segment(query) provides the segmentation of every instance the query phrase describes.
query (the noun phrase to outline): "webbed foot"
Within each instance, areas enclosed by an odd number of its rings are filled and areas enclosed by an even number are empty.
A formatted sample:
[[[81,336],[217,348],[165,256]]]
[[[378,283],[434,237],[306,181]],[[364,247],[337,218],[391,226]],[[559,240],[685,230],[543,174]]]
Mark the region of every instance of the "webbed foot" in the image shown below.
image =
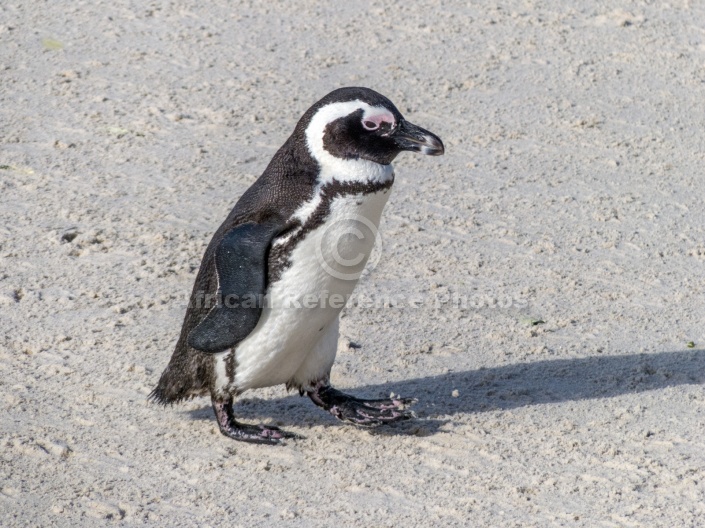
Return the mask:
[[[398,398],[367,400],[353,397],[335,389],[328,385],[319,385],[312,391],[306,393],[316,405],[326,410],[339,419],[360,426],[371,427],[410,419],[416,416],[413,412],[405,408],[416,402],[414,398]]]
[[[290,439],[299,438],[298,435],[284,431],[275,426],[242,424],[234,419],[232,408],[232,399],[212,400],[213,407],[221,433],[230,438],[241,441],[252,443],[275,445],[283,445],[283,440]]]

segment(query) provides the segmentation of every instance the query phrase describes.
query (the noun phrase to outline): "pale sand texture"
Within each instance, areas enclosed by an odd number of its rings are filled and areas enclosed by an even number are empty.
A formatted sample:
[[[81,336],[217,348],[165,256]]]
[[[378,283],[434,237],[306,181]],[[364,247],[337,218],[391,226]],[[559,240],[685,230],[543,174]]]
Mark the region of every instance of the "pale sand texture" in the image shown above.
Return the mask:
[[[444,2],[253,3],[197,2],[20,2],[0,2],[0,404],[0,524],[7,526],[151,525],[158,526],[702,526],[705,518],[705,297],[705,8],[699,2],[505,2],[500,6]],[[435,132],[446,142],[446,157],[399,156],[395,188],[382,220],[382,259],[357,290],[378,299],[390,293],[423,299],[420,305],[347,309],[332,382],[356,395],[375,396],[392,392],[419,397],[417,421],[371,432],[346,426],[282,387],[247,393],[235,408],[243,420],[272,422],[307,437],[280,448],[236,443],[220,435],[206,398],[164,410],[145,401],[172,351],[204,246],[238,197],[259,174],[308,106],[335,87],[366,85],[390,97],[409,120]],[[466,297],[466,306],[434,304],[452,294]]]

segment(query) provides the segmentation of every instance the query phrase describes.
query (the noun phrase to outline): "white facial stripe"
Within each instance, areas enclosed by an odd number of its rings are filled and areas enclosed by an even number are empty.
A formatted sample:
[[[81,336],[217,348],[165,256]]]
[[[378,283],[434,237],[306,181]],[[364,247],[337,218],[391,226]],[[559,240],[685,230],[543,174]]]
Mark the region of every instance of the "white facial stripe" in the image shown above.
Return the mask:
[[[313,158],[317,160],[321,167],[320,183],[329,183],[334,180],[343,182],[357,181],[384,182],[393,177],[393,170],[391,165],[383,165],[367,160],[346,160],[333,156],[324,148],[323,137],[327,125],[358,110],[363,109],[363,121],[368,120],[376,122],[391,122],[393,127],[395,121],[392,113],[384,107],[373,107],[362,101],[357,100],[348,102],[332,103],[321,108],[313,116],[306,130],[306,138],[307,146]]]
[[[305,203],[293,214],[293,218],[295,218],[299,221],[301,225],[305,225],[307,221],[315,212],[319,206],[322,200],[322,197],[320,185],[315,188],[313,198],[309,201]]]

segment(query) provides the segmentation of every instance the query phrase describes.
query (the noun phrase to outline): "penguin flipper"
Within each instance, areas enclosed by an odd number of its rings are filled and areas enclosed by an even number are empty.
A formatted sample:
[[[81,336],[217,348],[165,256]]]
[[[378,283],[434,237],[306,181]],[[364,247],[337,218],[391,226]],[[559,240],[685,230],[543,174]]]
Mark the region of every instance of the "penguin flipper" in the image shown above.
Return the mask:
[[[219,299],[207,315],[188,335],[188,346],[207,353],[218,353],[233,347],[248,336],[258,323],[262,310],[267,278],[267,265],[268,251],[272,240],[281,227],[275,223],[256,223],[250,222],[236,226],[225,234],[215,250],[215,265],[218,278]]]

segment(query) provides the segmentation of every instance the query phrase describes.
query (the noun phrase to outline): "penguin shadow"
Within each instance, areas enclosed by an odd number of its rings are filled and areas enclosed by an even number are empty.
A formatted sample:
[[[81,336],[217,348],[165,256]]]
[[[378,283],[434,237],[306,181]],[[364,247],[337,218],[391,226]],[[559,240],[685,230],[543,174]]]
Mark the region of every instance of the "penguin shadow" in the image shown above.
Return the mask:
[[[690,349],[683,351],[608,356],[604,355],[582,358],[545,360],[423,377],[382,384],[345,388],[345,392],[359,397],[370,398],[387,397],[392,392],[398,395],[417,398],[418,402],[413,407],[418,419],[373,429],[369,432],[380,435],[416,435],[423,436],[434,434],[456,414],[471,414],[561,402],[609,398],[627,394],[633,394],[681,385],[705,385],[705,350]],[[273,399],[248,398],[235,404],[236,417],[245,421],[272,420],[277,425],[309,426],[313,425],[346,426],[297,394]],[[195,420],[214,419],[210,406],[188,412]]]

